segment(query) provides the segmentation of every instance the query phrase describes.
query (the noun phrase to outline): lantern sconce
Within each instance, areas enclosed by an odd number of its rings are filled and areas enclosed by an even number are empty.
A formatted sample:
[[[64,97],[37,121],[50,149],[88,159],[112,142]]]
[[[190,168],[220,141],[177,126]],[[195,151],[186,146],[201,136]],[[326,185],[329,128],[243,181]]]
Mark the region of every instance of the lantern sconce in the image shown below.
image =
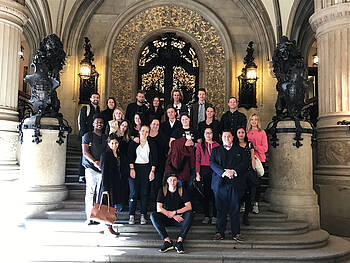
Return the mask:
[[[312,55],[313,65],[314,66],[316,66],[317,67],[319,62],[319,58],[317,54],[317,49],[316,52]]]
[[[19,58],[20,60],[24,60],[24,48],[21,44],[20,49],[19,53],[18,51]]]
[[[244,62],[245,66],[242,70],[241,76],[238,76],[239,86],[239,107],[243,107],[248,110],[251,108],[257,108],[256,91],[256,83],[258,78],[257,75],[257,66],[254,62],[254,56],[253,41],[250,41],[246,50],[247,54],[244,58]]]
[[[84,37],[84,48],[85,50],[84,57],[80,62],[80,67],[78,77],[79,75],[80,81],[79,100],[79,104],[87,104],[89,103],[91,94],[97,92],[98,85],[98,81],[99,73],[96,71],[95,66],[92,62],[94,59],[94,54],[91,50],[91,46],[90,41],[88,37]]]

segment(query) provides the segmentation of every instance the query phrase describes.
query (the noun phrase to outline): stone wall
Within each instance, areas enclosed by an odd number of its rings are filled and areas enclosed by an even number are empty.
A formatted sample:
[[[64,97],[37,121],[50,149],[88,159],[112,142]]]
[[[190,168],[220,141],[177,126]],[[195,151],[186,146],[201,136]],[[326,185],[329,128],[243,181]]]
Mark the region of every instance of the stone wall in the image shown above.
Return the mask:
[[[255,25],[259,23],[259,19],[253,15],[250,4],[240,1],[236,4],[232,1],[224,0],[213,1],[203,0],[195,2],[183,0],[176,3],[192,10],[196,10],[205,20],[209,21],[221,37],[225,51],[225,63],[226,68],[224,79],[225,86],[219,93],[215,93],[222,101],[223,112],[226,108],[226,99],[231,95],[238,96],[238,77],[243,66],[243,58],[246,54],[246,48],[251,39],[255,44],[255,61],[258,66],[257,94],[258,108],[248,111],[241,109],[247,116],[256,111],[260,114],[264,127],[270,121],[274,111],[274,105],[276,97],[275,86],[275,81],[271,74],[272,70],[270,64],[271,54],[268,50],[266,42],[275,43],[274,39],[266,40],[261,36],[265,32],[260,32]],[[79,40],[67,60],[67,64],[62,75],[62,85],[58,91],[61,102],[63,114],[77,132],[76,120],[78,115],[79,78],[77,77],[79,62],[83,56],[83,37],[86,36],[90,38],[95,57],[94,63],[100,75],[99,82],[99,90],[102,99],[101,104],[103,109],[105,105],[104,100],[110,93],[112,83],[111,76],[111,57],[112,47],[118,35],[118,30],[130,20],[137,10],[138,12],[159,4],[174,3],[173,1],[121,1],[105,0],[93,12],[89,20],[83,27]],[[270,25],[260,25],[268,29]],[[136,80],[136,75],[134,71],[134,84]],[[129,99],[133,100],[132,94]]]

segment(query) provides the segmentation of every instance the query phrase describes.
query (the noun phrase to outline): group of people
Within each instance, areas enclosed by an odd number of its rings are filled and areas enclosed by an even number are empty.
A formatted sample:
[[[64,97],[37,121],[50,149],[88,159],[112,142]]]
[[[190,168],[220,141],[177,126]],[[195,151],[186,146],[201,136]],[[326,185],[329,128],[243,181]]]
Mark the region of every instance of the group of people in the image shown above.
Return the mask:
[[[239,210],[244,207],[243,223],[249,225],[248,215],[251,210],[258,214],[258,199],[257,190],[259,182],[256,170],[256,161],[265,162],[265,153],[267,149],[267,140],[265,131],[261,128],[258,115],[253,113],[247,122],[246,116],[238,110],[238,100],[234,97],[229,98],[228,103],[229,110],[222,116],[220,121],[215,119],[215,107],[206,100],[206,90],[198,89],[198,101],[191,105],[189,109],[182,102],[182,90],[174,89],[171,94],[172,101],[165,109],[161,106],[159,97],[154,97],[150,107],[145,106],[145,91],[138,91],[135,102],[129,104],[124,115],[123,110],[117,106],[114,98],[107,98],[107,110],[99,111],[99,94],[95,93],[91,95],[90,104],[81,109],[79,118],[83,155],[81,163],[85,170],[86,191],[85,202],[85,209],[88,225],[97,223],[89,219],[95,192],[99,200],[102,192],[108,191],[110,198],[110,204],[116,207],[118,212],[129,207],[129,224],[147,224],[149,198],[156,206],[150,216],[152,223],[164,242],[159,252],[176,249],[179,254],[184,252],[183,241],[191,225],[193,217],[193,200],[195,196],[200,196],[199,202],[204,212],[203,224],[216,224],[216,233],[212,239],[220,240],[225,238],[227,214],[230,216],[232,237],[236,242],[244,242],[240,232]],[[169,225],[178,225],[181,229],[176,241],[172,242],[166,230]],[[140,200],[140,220],[135,220],[137,200]],[[107,225],[109,233],[118,235],[111,225]],[[84,169],[78,170],[81,176]],[[105,204],[108,200],[102,200]]]

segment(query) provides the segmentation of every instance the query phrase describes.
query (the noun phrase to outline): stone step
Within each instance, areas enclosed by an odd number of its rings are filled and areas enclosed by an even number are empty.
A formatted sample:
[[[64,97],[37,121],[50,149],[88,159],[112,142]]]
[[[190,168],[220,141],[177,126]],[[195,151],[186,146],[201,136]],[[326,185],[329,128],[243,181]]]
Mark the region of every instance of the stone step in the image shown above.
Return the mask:
[[[231,262],[280,262],[313,262],[317,263],[342,262],[348,262],[350,250],[350,244],[339,237],[330,236],[327,246],[321,248],[307,249],[293,249],[289,250],[281,249],[259,249],[255,248],[245,249],[241,249],[236,247],[211,249],[205,248],[191,248],[185,242],[185,254],[178,255],[176,252],[172,251],[165,253],[159,253],[157,250],[161,243],[159,240],[157,248],[142,248],[124,246],[120,247],[116,247],[114,243],[123,242],[122,237],[117,238],[108,238],[101,235],[98,241],[99,245],[89,245],[65,246],[67,245],[58,246],[38,244],[29,251],[27,258],[32,262],[153,262],[165,262],[169,263],[176,262],[210,262],[214,263]],[[105,240],[109,239],[109,243]]]
[[[321,247],[327,244],[328,237],[328,233],[322,230],[312,231],[304,233],[286,234],[283,231],[270,234],[257,233],[252,230],[248,230],[243,227],[241,231],[245,238],[245,243],[236,243],[230,239],[230,234],[227,230],[225,240],[213,241],[212,238],[215,233],[215,226],[210,227],[192,226],[188,234],[186,240],[186,247],[191,248],[208,248],[212,249],[227,248],[231,248],[234,246],[237,248],[266,248],[271,249],[275,248],[286,249],[310,248]],[[104,245],[97,243],[100,238],[100,234],[105,230],[105,225],[92,226],[88,226],[82,221],[70,222],[54,221],[32,220],[26,223],[26,228],[34,233],[39,228],[43,233],[50,234],[45,243],[46,245],[85,246]],[[128,247],[149,248],[158,248],[161,242],[157,233],[152,225],[134,226],[125,226],[117,224],[113,226],[121,233],[119,238],[113,239],[111,244],[103,244],[107,246],[111,245],[117,247],[124,246]],[[170,226],[169,231],[169,236],[176,236],[179,230]],[[297,222],[292,222],[292,224],[297,224]],[[140,232],[140,228],[145,229]],[[41,238],[42,242],[45,237]],[[269,228],[265,225],[264,227]]]
[[[74,201],[66,202],[63,204],[69,204],[65,208],[48,211],[47,210],[45,214],[47,219],[60,220],[85,220],[86,218],[84,211],[84,205],[83,200],[77,197]],[[278,222],[286,222],[287,218],[285,214],[269,211],[263,211],[258,214],[249,213],[249,219],[252,224],[256,222],[269,222],[273,223]],[[122,223],[127,223],[129,215],[128,217],[128,211],[124,211],[119,214],[118,221]],[[195,213],[195,221],[201,222],[203,218],[203,214]],[[136,222],[138,222],[138,216],[136,216]]]
[[[66,175],[73,175],[78,174],[78,167],[74,168],[76,167],[71,168],[73,167],[66,167]]]
[[[73,221],[67,222],[48,220],[26,220],[25,226],[28,238],[35,247],[31,248],[30,255],[30,260],[36,262],[156,262],[346,262],[350,253],[350,244],[342,239],[328,235],[324,230],[317,230],[295,235],[258,235],[244,234],[246,242],[238,244],[228,238],[220,241],[211,241],[212,233],[189,233],[184,243],[186,254],[180,255],[172,251],[162,254],[157,251],[162,243],[154,229],[152,233],[128,233],[122,232],[122,226],[118,226],[121,233],[119,237],[111,237],[103,234],[104,226],[88,226],[81,221]]]

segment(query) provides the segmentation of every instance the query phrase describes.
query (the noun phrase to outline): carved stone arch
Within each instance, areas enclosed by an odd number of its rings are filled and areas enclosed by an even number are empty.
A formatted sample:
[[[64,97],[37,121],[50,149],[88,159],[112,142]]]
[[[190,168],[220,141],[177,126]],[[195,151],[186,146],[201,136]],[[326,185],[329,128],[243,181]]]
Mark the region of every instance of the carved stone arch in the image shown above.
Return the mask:
[[[268,61],[272,59],[273,52],[276,45],[276,41],[274,32],[272,24],[264,5],[261,0],[248,0],[250,1],[242,0],[231,0],[237,4],[244,13],[253,29],[257,37],[258,43],[258,48],[257,53],[264,57],[261,58]]]
[[[313,31],[309,22],[309,19],[314,12],[314,5],[313,1],[305,0],[299,0],[294,2],[292,7],[290,16],[288,22],[287,30],[287,34],[291,40],[296,40],[297,46],[301,51],[302,56],[307,59],[309,51],[313,43],[316,39],[315,36],[315,32]]]
[[[231,94],[231,63],[234,53],[229,35],[225,27],[213,13],[201,4],[191,1],[179,0],[181,1],[161,0],[156,2],[149,0],[131,6],[115,23],[107,40],[106,57],[109,58],[106,62],[106,87],[111,87],[105,95],[117,97],[117,103],[125,108],[129,102],[134,100],[134,96],[136,92],[137,70],[135,63],[143,44],[150,35],[170,30],[187,34],[187,39],[192,39],[192,43],[196,43],[199,48],[198,54],[202,54],[202,58],[203,67],[201,68],[203,76],[201,82],[207,90],[207,95],[210,101],[217,106],[218,115],[220,115],[225,111],[226,100]],[[188,23],[188,21],[193,21],[193,23]]]
[[[67,18],[64,29],[62,31],[62,42],[65,50],[68,56],[73,56],[77,54],[77,49],[78,45],[80,39],[81,41],[83,31],[86,25],[89,21],[91,17],[98,8],[102,4],[104,0],[77,0],[73,6]]]

